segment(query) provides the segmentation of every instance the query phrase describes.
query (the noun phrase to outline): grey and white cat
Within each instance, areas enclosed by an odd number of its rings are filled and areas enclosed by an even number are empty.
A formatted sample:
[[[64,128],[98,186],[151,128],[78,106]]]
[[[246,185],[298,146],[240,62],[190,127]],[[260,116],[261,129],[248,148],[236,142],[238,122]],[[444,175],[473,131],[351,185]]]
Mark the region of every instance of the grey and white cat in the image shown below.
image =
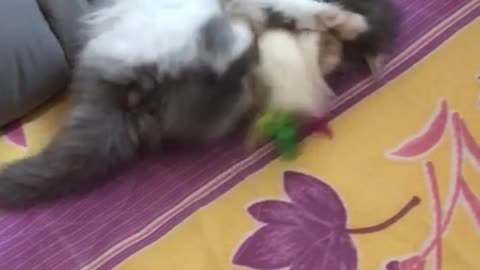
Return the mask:
[[[62,197],[68,194],[86,190],[135,159],[141,154],[161,151],[164,140],[172,139],[187,142],[202,142],[218,138],[226,134],[238,125],[239,121],[246,117],[256,104],[252,90],[247,84],[252,67],[258,61],[255,26],[253,21],[225,12],[225,4],[214,0],[109,0],[86,17],[88,41],[78,57],[73,76],[72,88],[77,94],[76,104],[65,124],[47,147],[36,155],[10,164],[0,174],[0,207],[17,208]],[[301,27],[318,28],[318,18],[324,18],[328,28],[346,19],[344,10],[337,5],[307,0],[245,0],[253,7],[277,11],[298,21]]]

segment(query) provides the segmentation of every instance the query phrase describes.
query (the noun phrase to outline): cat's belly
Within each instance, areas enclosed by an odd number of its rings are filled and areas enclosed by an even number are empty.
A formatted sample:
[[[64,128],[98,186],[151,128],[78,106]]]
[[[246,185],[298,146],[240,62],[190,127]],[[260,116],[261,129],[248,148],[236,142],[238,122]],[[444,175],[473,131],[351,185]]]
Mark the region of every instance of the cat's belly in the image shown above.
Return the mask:
[[[156,63],[160,69],[173,71],[180,68],[187,63],[191,64],[198,56],[197,42],[195,42],[199,29],[210,19],[221,12],[219,4],[216,0],[116,0],[113,5],[100,10],[92,15],[91,24],[95,37],[89,41],[83,53],[93,57],[102,58],[109,62],[130,66],[139,66],[146,64]]]

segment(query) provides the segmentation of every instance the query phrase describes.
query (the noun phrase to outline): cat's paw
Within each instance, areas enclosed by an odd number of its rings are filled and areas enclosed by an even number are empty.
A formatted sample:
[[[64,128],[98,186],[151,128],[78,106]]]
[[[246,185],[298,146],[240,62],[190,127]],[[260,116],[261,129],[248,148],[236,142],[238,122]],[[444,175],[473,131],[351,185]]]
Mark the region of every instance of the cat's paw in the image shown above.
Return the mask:
[[[319,61],[321,71],[323,75],[329,74],[337,68],[341,64],[343,56],[342,50],[343,48],[343,43],[339,39],[332,35],[327,33],[322,36],[321,43],[321,47]]]
[[[320,28],[327,30],[332,30],[338,34],[341,39],[349,40],[353,40],[361,34],[369,30],[369,25],[365,17],[357,13],[352,12],[344,9],[340,6],[332,4],[328,8],[324,9],[316,14],[316,20]]]

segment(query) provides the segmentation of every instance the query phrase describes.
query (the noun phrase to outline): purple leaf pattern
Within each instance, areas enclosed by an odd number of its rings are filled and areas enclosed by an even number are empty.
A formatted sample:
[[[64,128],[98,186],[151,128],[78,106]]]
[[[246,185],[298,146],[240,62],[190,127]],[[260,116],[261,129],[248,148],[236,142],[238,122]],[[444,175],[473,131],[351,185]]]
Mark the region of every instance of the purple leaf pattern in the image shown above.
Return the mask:
[[[313,177],[299,172],[287,171],[284,175],[283,181],[285,193],[290,201],[268,200],[255,203],[248,208],[248,213],[255,219],[264,225],[245,240],[237,251],[233,259],[234,264],[248,267],[253,269],[266,270],[286,269],[293,270],[356,270],[358,266],[357,250],[351,236],[353,234],[363,234],[374,233],[385,229],[394,224],[420,203],[420,199],[415,196],[397,213],[383,222],[373,226],[362,228],[347,228],[347,212],[339,195],[326,183]]]
[[[291,202],[275,201],[265,201],[253,204],[248,210],[252,217],[261,222],[266,224],[245,241],[238,250],[233,260],[235,264],[250,267],[256,269],[279,269],[288,267],[292,270],[312,270],[335,269],[353,270],[357,268],[357,256],[355,247],[345,226],[347,220],[346,211],[340,198],[330,186],[323,182],[310,176],[296,172],[285,172],[284,177],[284,188]]]
[[[8,125],[4,128],[2,133],[3,133],[5,139],[16,146],[23,148],[27,147],[27,142],[26,137],[22,123],[22,122],[18,121],[16,122],[12,122],[14,123]]]

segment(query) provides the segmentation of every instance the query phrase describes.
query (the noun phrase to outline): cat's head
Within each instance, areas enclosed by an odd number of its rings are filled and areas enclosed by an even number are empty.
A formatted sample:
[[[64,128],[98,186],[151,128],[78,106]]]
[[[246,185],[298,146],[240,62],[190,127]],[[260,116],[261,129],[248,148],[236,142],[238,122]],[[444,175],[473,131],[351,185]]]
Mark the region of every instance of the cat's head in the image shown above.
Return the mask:
[[[246,78],[256,60],[256,49],[253,32],[249,24],[239,21],[229,21],[221,16],[209,21],[202,31],[201,49],[202,63],[195,66],[187,67],[180,76],[174,78],[166,77],[160,83],[160,90],[156,93],[163,102],[156,114],[161,117],[165,136],[189,139],[213,139],[224,135],[233,129],[249,112],[253,104],[252,94],[246,85]],[[155,106],[155,97],[151,105]]]
[[[158,85],[158,89],[147,94],[140,105],[140,110],[152,116],[151,120],[155,121],[159,126],[165,138],[183,141],[213,139],[224,135],[236,127],[243,118],[248,115],[253,105],[253,95],[246,85],[245,76],[249,72],[251,61],[250,51],[247,50],[233,60],[222,72],[218,73],[207,67],[193,67],[185,71],[178,78],[164,77]]]
[[[256,47],[255,36],[249,23],[236,21],[220,16],[211,19],[200,29],[197,36],[191,39],[198,44],[187,48],[196,50],[186,52],[185,62],[181,68],[168,69],[168,64],[157,59],[134,65],[126,64],[121,57],[113,57],[103,51],[99,52],[87,46],[80,56],[74,75],[74,87],[81,91],[83,102],[105,104],[109,103],[119,107],[137,123],[137,133],[148,144],[153,142],[155,144],[164,139],[177,139],[181,141],[193,141],[218,138],[235,128],[244,117],[248,115],[253,104],[252,92],[244,85],[251,66],[256,60]],[[177,53],[173,58],[178,62],[182,55]]]

